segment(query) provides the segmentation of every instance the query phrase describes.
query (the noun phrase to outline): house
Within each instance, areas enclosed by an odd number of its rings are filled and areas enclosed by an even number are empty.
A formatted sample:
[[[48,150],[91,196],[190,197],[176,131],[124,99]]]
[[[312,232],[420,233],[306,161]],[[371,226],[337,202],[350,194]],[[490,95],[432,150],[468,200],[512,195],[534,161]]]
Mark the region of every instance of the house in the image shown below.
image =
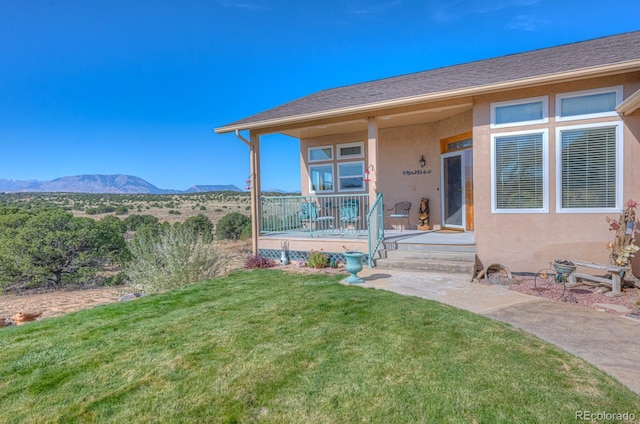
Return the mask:
[[[606,263],[610,253],[604,246],[613,237],[605,217],[617,217],[628,199],[640,200],[640,31],[425,71],[321,91],[215,129],[217,133],[233,132],[250,146],[254,251],[279,250],[281,242],[288,241],[292,251],[360,249],[373,256],[386,238],[415,235],[420,199],[429,198],[429,225],[443,237],[469,234],[474,244],[478,270],[498,262],[513,271],[536,272],[555,258],[576,259]],[[301,197],[288,199],[260,197],[260,136],[273,133],[285,134],[299,139],[301,167]],[[389,206],[401,201],[412,201],[408,224],[388,219]],[[346,200],[357,206],[350,224],[341,213]],[[314,203],[314,216],[301,213],[301,204]]]

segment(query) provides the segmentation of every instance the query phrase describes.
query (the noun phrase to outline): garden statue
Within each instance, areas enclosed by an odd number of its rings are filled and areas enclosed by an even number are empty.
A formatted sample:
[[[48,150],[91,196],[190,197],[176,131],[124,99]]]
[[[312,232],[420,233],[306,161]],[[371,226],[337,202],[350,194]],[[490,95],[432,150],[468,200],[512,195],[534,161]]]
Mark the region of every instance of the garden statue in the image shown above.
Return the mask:
[[[624,209],[618,220],[607,217],[608,222],[611,230],[616,232],[613,242],[607,243],[607,248],[611,250],[610,259],[610,264],[620,266],[629,267],[629,272],[625,273],[625,280],[635,280],[636,285],[638,285],[638,280],[634,278],[631,268],[631,260],[640,249],[635,243],[635,236],[638,231],[636,224],[635,210],[638,204],[634,200],[629,200],[625,205]]]
[[[423,230],[430,230],[429,223],[429,198],[422,198],[421,201],[418,216],[419,221],[418,222],[418,229]]]

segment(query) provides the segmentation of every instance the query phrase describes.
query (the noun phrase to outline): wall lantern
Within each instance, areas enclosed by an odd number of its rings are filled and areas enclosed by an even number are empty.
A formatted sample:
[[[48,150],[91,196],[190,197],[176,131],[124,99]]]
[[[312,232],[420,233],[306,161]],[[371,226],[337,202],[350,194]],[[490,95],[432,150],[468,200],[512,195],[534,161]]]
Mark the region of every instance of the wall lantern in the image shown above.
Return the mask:
[[[363,181],[367,183],[370,182],[371,182],[371,173],[374,167],[372,166],[374,165],[369,165],[364,172],[364,176]]]
[[[426,163],[426,162],[423,155],[421,155],[421,159],[420,157],[419,163],[421,167],[421,168],[425,168],[424,167]]]

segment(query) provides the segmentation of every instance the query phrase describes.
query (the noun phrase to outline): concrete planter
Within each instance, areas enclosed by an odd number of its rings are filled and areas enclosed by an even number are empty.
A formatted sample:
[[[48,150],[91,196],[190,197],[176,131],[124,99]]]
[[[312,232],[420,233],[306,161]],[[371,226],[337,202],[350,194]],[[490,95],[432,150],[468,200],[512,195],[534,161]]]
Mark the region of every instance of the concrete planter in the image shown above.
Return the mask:
[[[356,275],[363,269],[363,260],[365,255],[363,252],[353,251],[348,251],[343,253],[346,259],[346,270],[351,274],[346,280],[348,283],[353,284],[363,283],[365,281]]]

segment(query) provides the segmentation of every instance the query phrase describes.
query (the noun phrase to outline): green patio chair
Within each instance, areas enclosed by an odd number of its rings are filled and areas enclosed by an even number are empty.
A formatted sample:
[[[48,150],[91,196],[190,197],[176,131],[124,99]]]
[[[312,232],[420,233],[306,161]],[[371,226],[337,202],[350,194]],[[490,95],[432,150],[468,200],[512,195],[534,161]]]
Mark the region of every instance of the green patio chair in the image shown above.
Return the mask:
[[[359,201],[354,199],[353,200],[345,200],[340,208],[340,215],[341,231],[343,232],[350,227],[356,231],[358,223],[360,219],[359,206]]]
[[[308,225],[310,230],[313,230],[315,225],[316,229],[325,230],[333,227],[334,218],[331,216],[320,216],[316,203],[312,202],[306,202],[301,204],[302,208],[300,212],[300,220],[305,226]]]

